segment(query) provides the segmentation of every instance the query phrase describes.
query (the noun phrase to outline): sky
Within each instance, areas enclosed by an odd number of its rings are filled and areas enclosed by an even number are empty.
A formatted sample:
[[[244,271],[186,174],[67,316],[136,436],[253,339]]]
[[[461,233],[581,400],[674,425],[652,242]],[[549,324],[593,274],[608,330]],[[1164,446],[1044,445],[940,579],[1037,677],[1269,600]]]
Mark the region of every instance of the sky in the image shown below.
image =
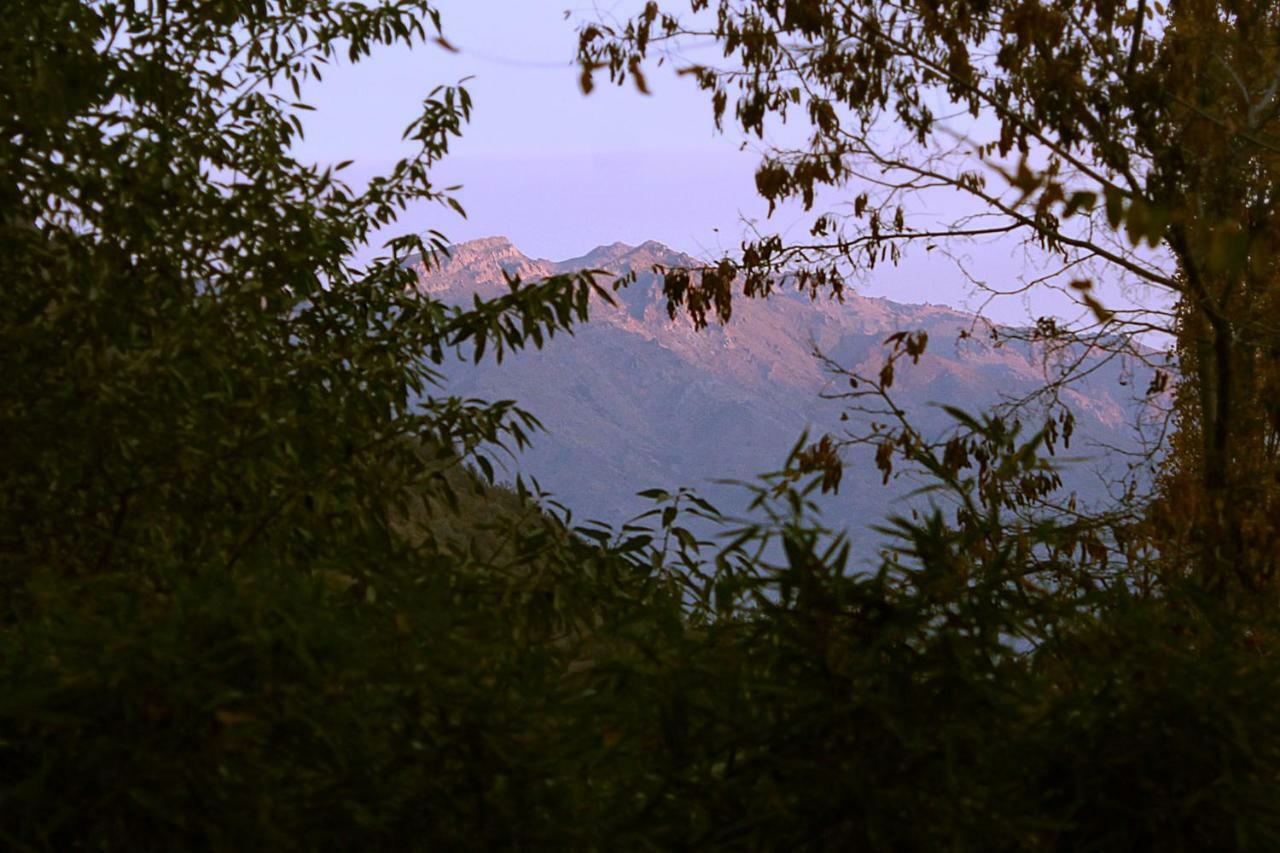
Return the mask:
[[[444,35],[459,51],[454,55],[432,44],[409,50],[384,50],[359,64],[326,71],[324,81],[305,94],[317,111],[308,123],[303,155],[322,162],[356,159],[360,176],[387,169],[407,149],[398,143],[403,127],[412,119],[423,96],[435,86],[463,80],[475,103],[473,119],[440,172],[442,182],[463,184],[460,198],[469,215],[465,222],[444,210],[416,210],[402,222],[410,227],[436,227],[455,240],[502,234],[531,255],[556,259],[578,256],[598,245],[620,241],[637,244],[653,238],[680,250],[714,254],[739,243],[742,216],[762,216],[767,211],[752,191],[756,155],[738,150],[738,140],[716,136],[707,99],[687,80],[666,72],[652,74],[652,97],[602,84],[589,97],[582,94],[573,60],[576,38],[573,22],[593,13],[591,8],[570,9],[549,0],[442,0]]]
[[[454,242],[495,235],[507,236],[529,256],[557,260],[581,256],[597,245],[655,240],[708,260],[736,250],[753,225],[767,232],[803,237],[813,217],[792,206],[767,219],[768,208],[754,192],[754,173],[764,141],[715,132],[708,97],[687,77],[677,77],[672,66],[647,71],[650,96],[600,80],[593,94],[583,95],[573,61],[577,22],[611,16],[621,20],[644,3],[631,0],[598,0],[592,5],[568,5],[574,0],[439,0],[444,34],[456,53],[432,44],[381,50],[358,64],[333,66],[303,97],[317,112],[307,114],[306,139],[297,149],[304,158],[321,163],[355,160],[347,179],[357,181],[385,171],[409,150],[399,139],[430,89],[463,81],[475,101],[472,121],[437,174],[440,185],[459,184],[466,220],[440,206],[414,206],[400,219],[399,230],[439,230]],[[935,302],[983,312],[998,322],[1022,323],[1041,314],[1078,315],[1064,301],[1051,296],[1012,297],[989,303],[950,259],[917,251],[898,267],[883,266],[857,286],[861,293],[908,302]],[[967,273],[1000,288],[1009,286],[1027,267],[1018,244],[998,241],[964,249]],[[717,55],[710,44],[693,47],[705,51]]]

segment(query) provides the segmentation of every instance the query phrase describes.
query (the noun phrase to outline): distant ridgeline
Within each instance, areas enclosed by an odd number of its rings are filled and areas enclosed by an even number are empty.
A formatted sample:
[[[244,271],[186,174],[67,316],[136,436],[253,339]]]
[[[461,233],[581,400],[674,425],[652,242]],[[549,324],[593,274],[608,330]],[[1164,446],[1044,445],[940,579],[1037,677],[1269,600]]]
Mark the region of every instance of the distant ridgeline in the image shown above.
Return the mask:
[[[839,365],[875,376],[886,358],[885,339],[897,331],[926,331],[930,346],[917,364],[901,362],[892,388],[895,398],[929,439],[944,434],[954,423],[938,406],[945,403],[975,413],[1033,393],[1055,375],[1064,352],[1051,357],[1043,346],[1006,338],[993,342],[990,325],[974,316],[944,306],[903,304],[846,293],[843,302],[788,290],[764,299],[736,299],[730,323],[696,330],[685,315],[671,321],[655,267],[698,266],[698,261],[655,242],[602,246],[582,257],[556,262],[526,257],[506,238],[488,238],[457,245],[437,269],[419,266],[420,290],[442,300],[459,302],[506,292],[504,272],[527,281],[584,268],[638,274],[637,281],[617,294],[617,305],[593,304],[591,322],[540,350],[521,353],[499,364],[449,364],[447,393],[494,399],[516,399],[547,428],[507,471],[532,476],[578,516],[618,523],[646,507],[634,494],[641,489],[690,486],[728,512],[740,511],[748,498],[745,489],[712,480],[754,480],[759,474],[779,469],[801,434],[841,436],[867,427],[869,418],[821,395],[848,391],[847,378],[835,376],[813,355],[815,347]],[[1058,449],[1066,491],[1076,493],[1082,506],[1098,502],[1115,490],[1143,446],[1141,425],[1152,420],[1153,408],[1144,398],[1153,371],[1133,358],[1092,356],[1089,374],[1061,390],[1060,397],[1077,419],[1069,450]],[[826,502],[827,522],[852,529],[875,523],[916,485],[907,477],[884,484],[868,446],[845,449],[847,464],[838,496]],[[1041,425],[1033,407],[1024,419],[1029,430]]]

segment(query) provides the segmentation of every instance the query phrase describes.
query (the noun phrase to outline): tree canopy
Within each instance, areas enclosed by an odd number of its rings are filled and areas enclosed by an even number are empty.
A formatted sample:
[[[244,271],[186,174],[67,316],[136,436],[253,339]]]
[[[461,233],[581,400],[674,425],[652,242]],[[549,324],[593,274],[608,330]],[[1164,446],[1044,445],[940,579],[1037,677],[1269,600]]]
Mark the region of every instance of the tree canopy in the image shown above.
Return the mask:
[[[1168,571],[1196,575],[1245,601],[1275,604],[1277,431],[1273,369],[1276,352],[1276,199],[1280,144],[1280,17],[1273,2],[1106,0],[958,0],[944,3],[867,0],[694,0],[690,4],[652,2],[624,26],[591,21],[580,32],[584,81],[601,69],[618,82],[640,74],[648,59],[671,60],[708,92],[715,120],[763,137],[769,121],[800,123],[810,130],[806,145],[770,147],[756,174],[757,189],[771,203],[798,198],[808,208],[821,203],[824,186],[837,204],[814,212],[810,240],[766,236],[745,244],[741,257],[702,274],[702,291],[727,293],[727,282],[741,269],[748,295],[766,292],[785,276],[804,285],[842,287],[851,274],[900,257],[909,247],[1019,234],[1043,257],[1051,272],[997,288],[1059,287],[1092,312],[1092,325],[1068,330],[1046,319],[1035,332],[1115,348],[1125,336],[1159,331],[1173,338],[1179,364],[1172,450],[1150,520]],[[1122,309],[1104,304],[1095,284],[1122,279],[1154,288],[1155,298]],[[929,214],[927,192],[947,188],[967,201],[966,215],[944,223]],[[668,293],[697,311],[728,302],[691,289],[676,275]],[[723,51],[723,64],[683,59],[681,46],[708,37]],[[1161,373],[1150,394],[1163,394],[1167,376]]]

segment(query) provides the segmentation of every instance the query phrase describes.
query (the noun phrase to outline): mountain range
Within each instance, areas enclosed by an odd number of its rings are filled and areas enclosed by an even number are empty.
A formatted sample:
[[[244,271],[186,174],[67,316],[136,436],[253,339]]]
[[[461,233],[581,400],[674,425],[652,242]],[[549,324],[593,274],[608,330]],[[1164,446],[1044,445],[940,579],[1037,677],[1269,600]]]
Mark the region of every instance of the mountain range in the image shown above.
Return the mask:
[[[1031,393],[1053,373],[1053,361],[1040,346],[989,334],[990,326],[976,316],[944,306],[900,303],[846,292],[842,300],[779,290],[766,299],[735,298],[731,321],[697,330],[686,315],[670,319],[656,267],[697,267],[699,261],[656,242],[603,245],[580,257],[557,262],[527,257],[506,238],[492,237],[457,245],[433,266],[417,265],[421,292],[454,304],[507,292],[504,273],[529,280],[585,269],[637,274],[636,281],[616,294],[616,306],[593,300],[590,322],[536,350],[516,354],[500,364],[459,362],[449,365],[448,393],[492,399],[515,399],[547,428],[506,472],[530,475],[577,515],[616,523],[645,508],[636,491],[690,485],[724,509],[739,511],[748,497],[744,489],[717,480],[749,480],[780,467],[801,433],[842,435],[866,417],[823,395],[848,389],[847,377],[833,376],[814,355],[816,349],[845,367],[875,376],[885,358],[885,339],[896,331],[926,331],[931,343],[919,363],[900,367],[893,389],[897,400],[929,434],[944,431],[950,421],[938,405],[949,404],[973,412]],[[1137,449],[1143,369],[1117,359],[1097,363],[1087,377],[1063,390],[1062,399],[1076,414],[1076,430],[1063,480],[1086,501],[1103,499],[1108,481],[1123,473],[1123,449]],[[867,448],[850,448],[840,495],[826,503],[828,520],[854,529],[878,522],[914,486],[908,479],[884,485]]]

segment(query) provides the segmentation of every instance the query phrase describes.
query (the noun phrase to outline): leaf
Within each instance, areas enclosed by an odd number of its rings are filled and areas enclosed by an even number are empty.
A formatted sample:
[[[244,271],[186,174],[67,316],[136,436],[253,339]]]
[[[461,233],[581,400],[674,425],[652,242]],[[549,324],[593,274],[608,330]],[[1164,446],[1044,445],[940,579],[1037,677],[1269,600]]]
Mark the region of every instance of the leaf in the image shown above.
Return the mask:
[[[637,90],[646,96],[651,94],[640,66],[640,60],[638,56],[633,56],[629,63],[629,71],[635,83]]]
[[[1073,193],[1064,205],[1064,218],[1070,218],[1081,211],[1087,212],[1091,212],[1097,203],[1097,193],[1086,191],[1079,191]]]
[[[628,538],[617,547],[617,551],[621,553],[625,553],[643,550],[649,546],[653,540],[652,535],[646,534],[642,534]]]
[[[699,544],[697,540],[690,531],[683,527],[672,527],[672,532],[676,537],[681,547],[689,551],[698,552],[699,548]]]
[[[1083,296],[1083,300],[1093,313],[1096,318],[1099,322],[1106,322],[1110,320],[1114,317],[1114,313],[1103,306],[1101,302],[1091,295],[1087,294]]]
[[[1124,196],[1119,190],[1108,185],[1104,191],[1107,220],[1111,228],[1118,229],[1124,218]]]

